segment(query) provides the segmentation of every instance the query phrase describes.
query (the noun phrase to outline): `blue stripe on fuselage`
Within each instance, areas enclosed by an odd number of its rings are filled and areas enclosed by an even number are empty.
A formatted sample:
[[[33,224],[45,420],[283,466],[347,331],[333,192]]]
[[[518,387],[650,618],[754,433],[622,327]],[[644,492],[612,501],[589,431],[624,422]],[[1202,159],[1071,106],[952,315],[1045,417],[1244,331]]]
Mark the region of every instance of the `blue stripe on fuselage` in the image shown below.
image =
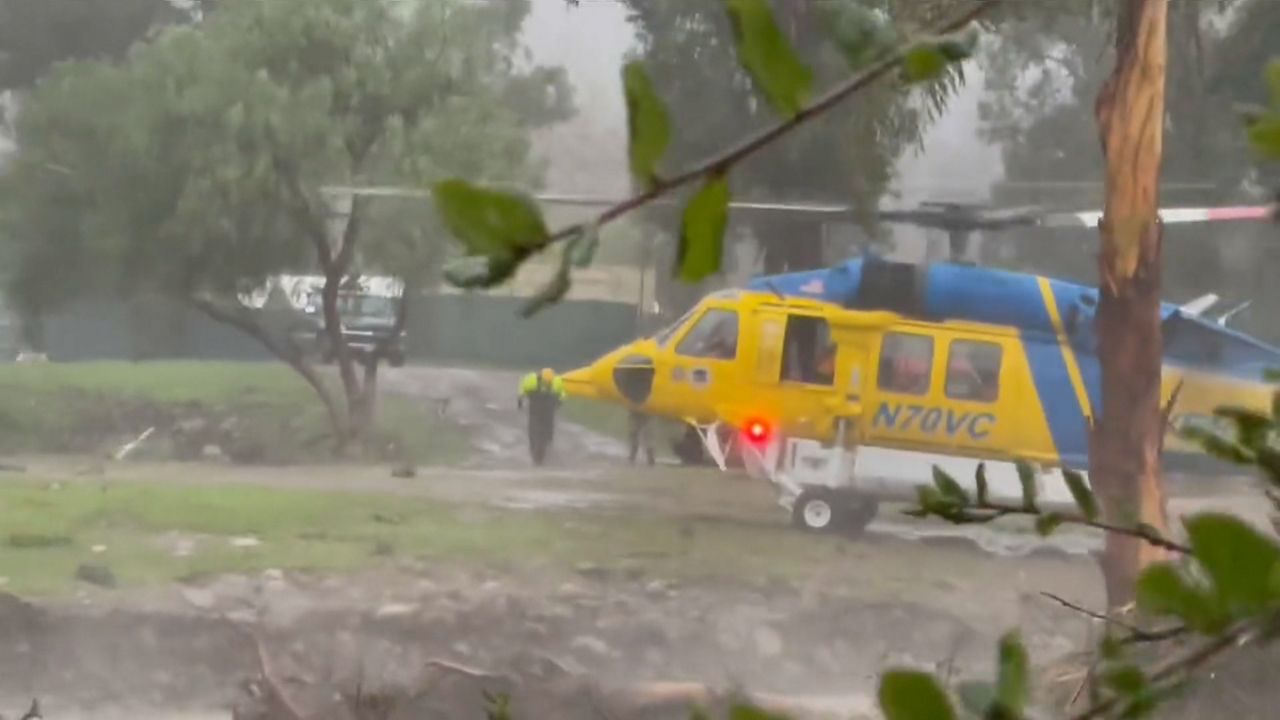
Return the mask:
[[[1082,379],[1086,389],[1091,407],[1094,413],[1100,413],[1101,405],[1101,372],[1095,348],[1076,346],[1075,355]],[[1069,308],[1078,303],[1081,296],[1087,294],[1096,297],[1096,292],[1091,289],[1083,289],[1079,286],[1051,279],[1049,282],[1058,305],[1059,312],[1065,319]],[[1087,456],[1087,426],[1085,427],[1085,444],[1079,452]],[[1093,327],[1083,328],[1083,334],[1092,336]],[[1090,314],[1086,322],[1092,323],[1094,315]]]
[[[1064,350],[1055,335],[1044,332],[1025,330],[1020,333],[1040,403],[1061,462],[1068,467],[1077,468],[1088,467],[1088,438],[1084,412],[1076,396],[1067,367]],[[1038,289],[1038,280],[1033,276],[1027,276],[1027,297],[1036,297],[1038,301],[1025,303],[1023,311],[1036,316],[1035,327],[1052,327],[1052,320]],[[1088,376],[1082,367],[1087,389],[1089,385]]]

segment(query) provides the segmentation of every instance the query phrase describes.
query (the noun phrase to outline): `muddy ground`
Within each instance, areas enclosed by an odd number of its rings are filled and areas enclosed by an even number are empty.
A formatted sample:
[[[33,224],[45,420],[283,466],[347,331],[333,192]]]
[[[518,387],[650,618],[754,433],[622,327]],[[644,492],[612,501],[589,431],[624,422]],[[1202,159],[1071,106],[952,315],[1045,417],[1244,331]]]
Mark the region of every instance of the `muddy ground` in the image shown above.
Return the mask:
[[[452,561],[411,560],[350,575],[333,576],[272,570],[256,575],[206,578],[168,586],[126,590],[87,589],[74,598],[22,606],[12,599],[0,625],[0,713],[15,716],[33,695],[42,697],[47,718],[226,718],[259,665],[255,635],[299,699],[335,687],[418,686],[443,663],[495,673],[490,687],[513,689],[533,707],[543,700],[518,691],[577,677],[612,687],[664,681],[691,681],[781,695],[810,709],[813,716],[870,717],[877,671],[889,663],[987,673],[998,634],[1019,625],[1036,659],[1045,664],[1069,654],[1089,637],[1090,621],[1041,594],[1048,593],[1094,608],[1101,603],[1101,584],[1090,553],[1100,544],[1097,535],[1071,531],[1048,541],[1017,525],[961,529],[908,519],[888,507],[862,539],[800,538],[784,578],[768,575],[728,578],[710,571],[668,576],[641,561],[630,567],[489,567]],[[423,470],[414,478],[392,478],[387,468],[268,468],[134,463],[107,467],[102,473],[194,483],[244,483],[423,495],[465,508],[488,505],[534,513],[651,514],[678,519],[678,533],[713,534],[728,524],[775,532],[786,521],[769,488],[751,481],[666,467],[628,469],[618,441],[582,427],[561,426],[551,466],[531,471],[513,398],[515,374],[407,368],[388,374],[387,388],[435,403],[471,430],[473,452],[463,466]],[[444,714],[415,713],[407,706],[389,717],[483,717],[482,683],[466,675],[467,682],[441,685],[434,699],[451,704]],[[1174,514],[1213,506],[1255,515],[1259,506],[1251,488],[1239,483],[1208,494],[1183,492],[1173,505]],[[27,458],[30,471],[76,481],[78,459]]]

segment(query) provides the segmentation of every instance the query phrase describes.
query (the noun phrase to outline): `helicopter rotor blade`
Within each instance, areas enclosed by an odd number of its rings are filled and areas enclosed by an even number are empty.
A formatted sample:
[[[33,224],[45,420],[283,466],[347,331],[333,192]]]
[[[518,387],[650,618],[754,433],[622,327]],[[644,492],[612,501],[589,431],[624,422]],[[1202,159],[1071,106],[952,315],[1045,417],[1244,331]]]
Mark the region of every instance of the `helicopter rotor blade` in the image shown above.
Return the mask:
[[[1258,206],[1239,206],[1188,208],[1168,208],[1159,210],[1161,221],[1165,224],[1179,224],[1240,221],[1263,221],[1275,218],[1277,213],[1276,206],[1260,205]],[[1084,211],[1067,213],[1046,213],[1037,225],[1041,227],[1097,227],[1102,217],[1102,211]]]
[[[997,208],[981,205],[944,202],[923,202],[917,208],[876,210],[874,215],[882,222],[906,224],[948,231],[999,230],[1018,227],[1069,228],[1097,228],[1102,216],[1102,210],[1074,211],[1046,211],[1034,206]],[[1161,220],[1167,224],[1244,221],[1262,221],[1280,219],[1280,205],[1166,208],[1160,211]],[[809,215],[854,217],[855,210],[851,205],[834,203],[758,202],[732,201],[729,208],[739,211]],[[426,198],[432,196],[428,190],[409,187],[387,186],[325,186],[320,189],[326,194]],[[552,193],[535,193],[532,197],[546,204],[586,207],[609,207],[621,202],[626,198]],[[653,205],[675,205],[679,199],[663,197],[652,200]]]

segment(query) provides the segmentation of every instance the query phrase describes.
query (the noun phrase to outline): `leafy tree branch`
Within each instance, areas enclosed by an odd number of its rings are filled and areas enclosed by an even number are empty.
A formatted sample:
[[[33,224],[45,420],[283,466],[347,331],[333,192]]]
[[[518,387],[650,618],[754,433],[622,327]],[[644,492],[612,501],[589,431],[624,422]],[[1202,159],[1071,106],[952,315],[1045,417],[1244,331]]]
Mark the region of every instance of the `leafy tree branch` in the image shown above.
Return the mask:
[[[1077,503],[1080,513],[1043,512],[1037,507],[1035,492],[1035,471],[1028,463],[1018,463],[1017,467],[1024,498],[1021,506],[989,500],[984,464],[980,464],[976,474],[977,499],[970,498],[956,480],[939,468],[934,469],[935,486],[918,488],[919,507],[904,512],[912,516],[922,518],[932,515],[956,524],[985,524],[1006,516],[1019,515],[1036,517],[1037,530],[1046,535],[1062,524],[1072,524],[1137,538],[1155,546],[1181,554],[1191,554],[1191,548],[1167,538],[1153,528],[1141,525],[1125,526],[1098,520],[1099,503],[1079,473],[1069,469],[1062,470],[1065,480]]]
[[[683,215],[677,273],[683,280],[697,282],[718,270],[730,196],[728,174],[738,164],[795,131],[798,127],[828,112],[896,69],[909,84],[937,79],[952,64],[971,56],[977,39],[976,33],[957,35],[1001,0],[981,0],[921,38],[897,44],[897,37],[876,15],[859,16],[863,31],[855,36],[845,35],[842,49],[857,73],[811,102],[806,102],[812,77],[779,29],[765,0],[724,0],[732,22],[740,63],[782,120],[671,178],[662,178],[655,168],[671,138],[667,112],[640,64],[633,62],[622,69],[630,133],[629,154],[633,174],[645,189],[599,213],[593,220],[549,233],[534,202],[519,194],[474,186],[457,178],[439,183],[432,189],[435,203],[450,232],[467,248],[468,256],[453,264],[446,274],[451,283],[464,288],[488,288],[506,281],[526,259],[558,242],[571,243],[562,255],[561,270],[545,292],[533,300],[530,311],[556,301],[568,291],[568,271],[580,249],[592,247],[600,227],[679,188],[698,183],[703,185],[688,202]]]

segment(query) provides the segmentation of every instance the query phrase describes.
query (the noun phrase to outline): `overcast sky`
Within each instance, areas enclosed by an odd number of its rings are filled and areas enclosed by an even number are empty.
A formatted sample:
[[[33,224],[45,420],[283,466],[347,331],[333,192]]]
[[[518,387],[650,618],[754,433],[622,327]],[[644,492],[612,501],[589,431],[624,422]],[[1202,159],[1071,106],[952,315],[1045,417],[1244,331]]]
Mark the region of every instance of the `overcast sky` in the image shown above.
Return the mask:
[[[627,190],[625,150],[626,137],[624,107],[618,77],[623,58],[634,39],[625,17],[624,6],[614,0],[582,0],[577,8],[570,8],[563,0],[533,0],[533,12],[525,27],[525,39],[538,63],[565,66],[574,87],[579,117],[551,131],[540,145],[553,161],[547,186],[554,191],[589,194],[622,193]],[[977,138],[977,102],[981,93],[982,75],[972,63],[966,69],[970,81],[962,93],[951,101],[947,112],[925,139],[926,152],[904,158],[900,167],[903,202],[913,203],[923,199],[973,201],[986,200],[989,185],[1001,175],[998,152]]]

